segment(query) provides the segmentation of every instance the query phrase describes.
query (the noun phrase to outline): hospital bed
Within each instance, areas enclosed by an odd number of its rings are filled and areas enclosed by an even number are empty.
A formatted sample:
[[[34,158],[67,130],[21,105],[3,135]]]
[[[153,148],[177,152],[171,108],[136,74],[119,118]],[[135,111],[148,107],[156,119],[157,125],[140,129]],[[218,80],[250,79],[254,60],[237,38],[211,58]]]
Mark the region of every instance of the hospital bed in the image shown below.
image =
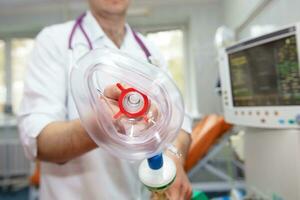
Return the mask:
[[[203,173],[200,171],[204,171],[208,172],[220,181],[192,182],[193,188],[195,190],[201,190],[205,192],[220,192],[229,191],[232,189],[245,189],[245,185],[244,178],[237,180],[233,176],[232,171],[228,172],[220,167],[217,167],[212,164],[216,158],[230,142],[231,135],[236,135],[240,130],[225,122],[223,116],[216,115],[212,114],[205,117],[195,125],[193,129],[192,136],[192,142],[187,158],[185,165],[185,168],[190,178],[197,176],[198,173]],[[244,172],[244,164],[237,158],[232,158],[227,161],[233,170],[242,172],[242,175]]]

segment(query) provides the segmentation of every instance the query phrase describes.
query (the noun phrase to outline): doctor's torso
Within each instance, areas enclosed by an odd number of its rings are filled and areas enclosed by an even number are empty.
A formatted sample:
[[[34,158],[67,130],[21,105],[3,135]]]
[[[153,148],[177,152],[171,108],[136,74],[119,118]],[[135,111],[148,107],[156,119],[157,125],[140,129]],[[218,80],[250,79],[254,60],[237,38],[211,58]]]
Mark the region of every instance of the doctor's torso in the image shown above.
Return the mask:
[[[78,199],[138,199],[142,198],[143,188],[138,179],[137,174],[137,165],[114,157],[103,151],[101,147],[62,165],[42,162],[41,169],[41,200],[64,199],[70,199],[74,200]],[[71,94],[69,82],[72,67],[68,50],[69,35],[75,22],[68,22],[66,23],[45,28],[40,34],[45,34],[50,37],[48,42],[53,42],[54,49],[48,50],[56,53],[57,57],[51,57],[51,59],[57,59],[60,65],[65,68],[65,86],[56,90],[65,89],[65,105],[66,113],[65,120],[78,119],[78,114]],[[115,44],[105,35],[89,12],[84,19],[82,25],[85,29],[92,43],[94,48],[99,48],[103,47],[112,48],[117,48]],[[126,24],[126,34],[122,44],[120,50],[139,58],[143,59],[147,61],[146,57],[143,51],[137,43],[133,36],[130,28]],[[77,30],[74,35],[72,46],[74,50],[75,58],[89,51],[89,47],[82,33]],[[154,57],[156,52],[146,42],[145,44]],[[44,76],[43,78],[47,78],[46,70]],[[48,94],[51,95],[51,90]]]

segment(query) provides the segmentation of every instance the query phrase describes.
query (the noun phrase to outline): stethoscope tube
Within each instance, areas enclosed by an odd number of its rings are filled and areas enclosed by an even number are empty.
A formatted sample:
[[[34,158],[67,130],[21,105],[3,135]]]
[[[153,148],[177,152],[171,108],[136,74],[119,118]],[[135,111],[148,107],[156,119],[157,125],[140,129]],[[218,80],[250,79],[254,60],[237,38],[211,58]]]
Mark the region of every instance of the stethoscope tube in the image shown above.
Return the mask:
[[[92,43],[83,27],[82,26],[82,21],[83,19],[86,15],[86,13],[84,13],[80,15],[75,21],[75,23],[70,34],[68,43],[68,47],[71,51],[73,49],[72,44],[73,38],[77,29],[78,26],[84,36],[88,44],[90,50],[94,49],[93,48],[93,47]]]
[[[68,42],[68,48],[69,50],[73,50],[73,48],[72,44],[74,36],[76,32],[77,28],[79,28],[85,38],[90,50],[94,49],[93,48],[93,45],[88,35],[84,29],[82,25],[82,22],[85,16],[86,16],[86,12],[82,14],[75,20],[75,21],[74,25],[71,30]],[[132,31],[132,33],[136,41],[144,53],[149,63],[150,62],[151,64],[151,53],[141,39],[133,29],[131,29]]]

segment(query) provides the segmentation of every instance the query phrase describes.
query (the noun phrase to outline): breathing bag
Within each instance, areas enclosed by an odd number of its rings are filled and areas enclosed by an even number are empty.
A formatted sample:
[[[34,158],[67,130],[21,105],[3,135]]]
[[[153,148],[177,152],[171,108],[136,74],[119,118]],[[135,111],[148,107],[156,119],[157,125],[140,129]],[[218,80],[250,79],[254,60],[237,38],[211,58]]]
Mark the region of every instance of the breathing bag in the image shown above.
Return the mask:
[[[72,69],[70,82],[71,90],[82,124],[89,135],[97,145],[114,155],[122,159],[135,160],[140,160],[152,157],[160,153],[175,139],[183,122],[184,110],[183,102],[181,94],[169,75],[163,70],[158,67],[139,59],[133,57],[118,50],[114,50],[105,48],[97,48],[90,51],[74,62]],[[111,88],[120,94],[117,100],[111,99],[104,95],[107,88]]]

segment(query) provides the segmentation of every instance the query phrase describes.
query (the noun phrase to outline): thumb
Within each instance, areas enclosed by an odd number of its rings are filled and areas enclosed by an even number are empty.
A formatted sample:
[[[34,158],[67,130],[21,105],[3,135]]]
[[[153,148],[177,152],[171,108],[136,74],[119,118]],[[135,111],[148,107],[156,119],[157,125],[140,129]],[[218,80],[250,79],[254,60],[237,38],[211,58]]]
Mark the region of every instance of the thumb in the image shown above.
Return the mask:
[[[121,90],[115,85],[111,85],[107,87],[106,87],[104,91],[104,96],[111,99],[115,100],[119,100],[118,99],[121,93]]]

